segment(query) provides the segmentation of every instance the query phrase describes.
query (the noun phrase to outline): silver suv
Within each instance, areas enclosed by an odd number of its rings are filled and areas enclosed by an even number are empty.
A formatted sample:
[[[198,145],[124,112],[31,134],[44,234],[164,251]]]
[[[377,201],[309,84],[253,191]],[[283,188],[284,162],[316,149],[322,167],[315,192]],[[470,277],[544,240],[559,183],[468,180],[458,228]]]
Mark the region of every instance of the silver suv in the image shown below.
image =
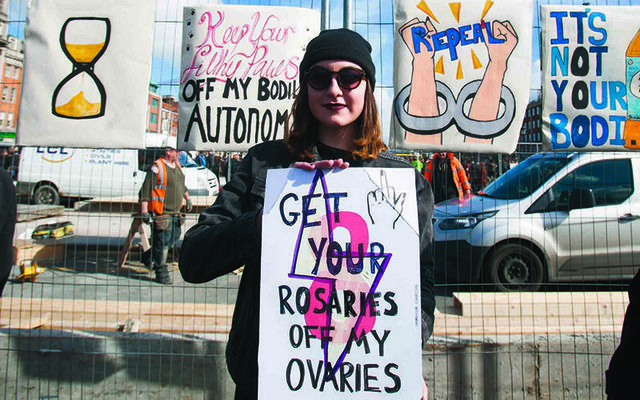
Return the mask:
[[[437,204],[434,213],[434,224],[436,271],[436,283],[492,283],[499,291],[537,291],[543,282],[574,282],[631,279],[640,265],[640,193],[634,189],[640,182],[640,154],[628,153],[539,153],[523,161],[493,182],[480,194],[464,202],[451,200]]]

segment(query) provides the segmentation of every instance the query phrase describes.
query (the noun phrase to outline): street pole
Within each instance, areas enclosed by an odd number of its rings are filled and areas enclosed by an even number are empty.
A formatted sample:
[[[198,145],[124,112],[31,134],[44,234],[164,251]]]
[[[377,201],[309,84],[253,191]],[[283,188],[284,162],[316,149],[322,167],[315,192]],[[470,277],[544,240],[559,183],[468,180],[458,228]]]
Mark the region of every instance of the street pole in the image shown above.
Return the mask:
[[[321,30],[324,30],[329,29],[329,4],[330,0],[322,0],[321,7]]]
[[[343,18],[343,27],[348,29],[352,29],[352,1],[350,0],[344,0],[344,4],[343,9],[344,7]]]

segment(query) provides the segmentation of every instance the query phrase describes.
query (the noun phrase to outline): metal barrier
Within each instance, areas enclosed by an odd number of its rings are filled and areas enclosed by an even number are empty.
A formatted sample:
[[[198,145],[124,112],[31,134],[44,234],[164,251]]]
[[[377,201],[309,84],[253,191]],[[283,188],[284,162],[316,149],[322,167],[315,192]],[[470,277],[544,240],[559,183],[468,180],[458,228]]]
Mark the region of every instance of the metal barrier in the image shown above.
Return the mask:
[[[232,399],[234,388],[226,370],[224,350],[242,269],[207,284],[193,285],[181,282],[174,253],[170,257],[174,286],[157,285],[142,259],[148,233],[135,221],[137,198],[135,194],[86,198],[80,194],[68,199],[40,184],[19,197],[18,221],[15,234],[15,266],[0,303],[0,396],[7,399],[104,397]],[[445,277],[437,283],[438,300],[434,333],[423,353],[423,373],[432,399],[477,398],[602,398],[604,394],[604,371],[617,344],[628,299],[626,293],[628,271],[611,271],[612,278],[597,282],[562,279],[536,293],[499,293],[487,276],[502,246],[480,256],[483,270],[470,273],[475,254],[466,254],[469,265],[452,265],[447,257],[437,267],[473,278],[471,283],[448,282]],[[294,6],[322,9],[324,25],[333,28],[349,24],[373,43],[378,85],[376,91],[387,141],[393,94],[392,48],[381,39],[394,34],[394,7],[391,1],[274,0],[270,1],[229,1],[224,3]],[[181,0],[157,0],[154,53],[168,62],[153,67],[152,80],[158,84],[159,93],[177,98],[180,56],[175,50],[180,30],[181,6],[194,3]],[[502,243],[519,247],[501,259],[515,269],[535,257],[545,260],[540,248],[515,237]],[[8,1],[9,34],[22,38],[26,18],[26,0]],[[204,187],[193,187],[194,211],[188,214],[183,232],[195,223],[199,212],[215,200]],[[24,148],[21,162],[18,154],[1,154],[3,166],[17,175],[43,167],[26,161]],[[523,162],[535,152],[496,157],[497,177],[504,172],[503,161]],[[115,171],[92,177],[99,186],[124,180],[122,173]],[[454,241],[442,254],[464,255],[469,249]],[[623,5],[640,3],[636,1],[608,0],[596,4]],[[462,154],[460,158],[487,160],[494,155]],[[38,205],[33,202],[46,203],[46,196],[56,196],[61,205]],[[499,222],[507,225],[521,223],[513,215]],[[537,12],[533,37],[541,33]],[[538,97],[540,88],[532,88],[532,97]],[[602,233],[589,231],[593,241]],[[616,188],[623,187],[625,182],[615,181]],[[582,0],[563,3],[583,4]]]

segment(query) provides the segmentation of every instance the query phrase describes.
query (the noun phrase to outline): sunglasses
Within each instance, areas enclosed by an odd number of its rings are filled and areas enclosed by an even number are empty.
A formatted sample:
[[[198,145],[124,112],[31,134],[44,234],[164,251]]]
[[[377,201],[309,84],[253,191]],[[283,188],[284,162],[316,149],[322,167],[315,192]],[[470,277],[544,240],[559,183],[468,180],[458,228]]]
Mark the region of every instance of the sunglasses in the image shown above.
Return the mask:
[[[325,68],[318,66],[314,66],[305,72],[305,76],[308,84],[315,90],[321,90],[325,89],[330,85],[333,78],[336,77],[337,82],[340,87],[347,90],[352,90],[357,88],[360,84],[365,76],[365,71],[351,67],[347,67],[343,68],[338,71],[331,71]]]

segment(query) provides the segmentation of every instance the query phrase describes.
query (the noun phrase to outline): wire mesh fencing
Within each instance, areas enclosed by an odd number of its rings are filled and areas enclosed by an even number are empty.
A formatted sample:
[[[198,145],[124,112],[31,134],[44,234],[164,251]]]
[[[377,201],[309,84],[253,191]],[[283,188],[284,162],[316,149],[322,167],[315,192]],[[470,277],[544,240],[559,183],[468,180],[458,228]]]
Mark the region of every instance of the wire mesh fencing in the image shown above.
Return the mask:
[[[604,398],[605,373],[620,336],[626,306],[628,283],[640,265],[637,242],[640,232],[637,216],[640,155],[599,153],[570,154],[531,152],[509,155],[459,154],[471,178],[471,161],[483,162],[479,185],[473,190],[485,199],[486,209],[462,213],[458,206],[437,206],[433,218],[436,292],[437,305],[433,335],[422,351],[422,372],[432,399],[509,399]],[[16,148],[2,147],[2,166],[12,174],[18,191],[18,217],[14,237],[14,265],[0,302],[0,392],[4,398],[186,398],[231,399],[235,390],[226,368],[225,349],[243,268],[201,285],[182,281],[177,265],[180,243],[167,254],[173,285],[157,284],[149,261],[150,227],[141,221],[138,199],[140,185],[159,149],[80,149],[44,147]],[[372,43],[377,79],[376,95],[387,142],[393,95],[393,64],[394,6],[392,1],[352,1],[352,27]],[[152,79],[157,95],[179,98],[182,6],[210,4],[206,1],[156,0]],[[195,208],[184,217],[182,234],[197,222],[198,214],[214,202],[219,189],[227,180],[239,156],[216,152],[203,169],[195,154],[184,153],[181,160]],[[8,1],[8,34],[23,40],[27,0]],[[321,1],[229,1],[224,4],[296,6],[321,10]],[[534,60],[540,59],[538,4],[556,3],[582,5],[583,1],[534,1]],[[329,8],[329,27],[343,26],[343,1],[332,1]],[[638,1],[601,0],[592,5],[640,5]],[[540,98],[539,71],[533,71],[532,99]],[[111,160],[117,167],[101,168],[104,160]],[[2,119],[2,127],[15,127],[15,123]],[[41,160],[55,161],[55,172]],[[2,86],[11,89],[13,83],[5,80]]]

